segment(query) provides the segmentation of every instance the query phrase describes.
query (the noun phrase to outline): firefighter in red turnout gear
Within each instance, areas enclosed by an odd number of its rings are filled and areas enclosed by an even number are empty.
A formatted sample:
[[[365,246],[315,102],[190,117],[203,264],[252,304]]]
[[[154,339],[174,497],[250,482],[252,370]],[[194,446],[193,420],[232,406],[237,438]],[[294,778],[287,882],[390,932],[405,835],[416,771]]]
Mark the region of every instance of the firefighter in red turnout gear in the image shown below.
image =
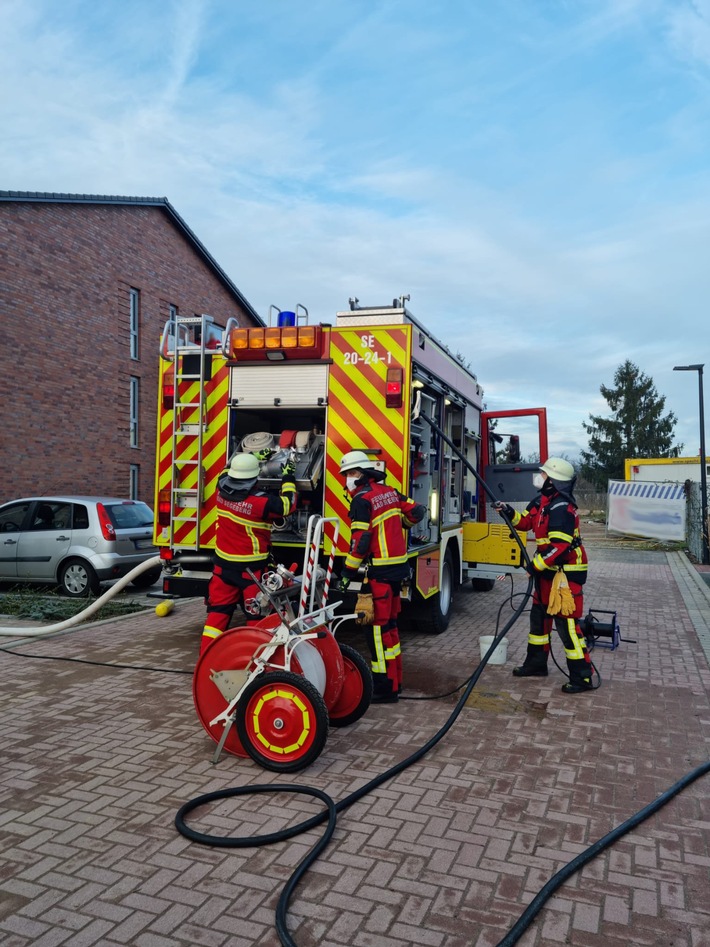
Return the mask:
[[[206,599],[207,615],[201,641],[200,655],[212,641],[229,628],[237,604],[242,605],[257,594],[258,588],[245,570],[250,569],[259,579],[268,560],[272,524],[276,520],[288,515],[295,505],[296,489],[294,475],[295,465],[289,460],[283,467],[280,493],[266,492],[256,489],[260,469],[258,459],[251,453],[236,453],[228,468],[218,480],[217,510],[216,560]]]
[[[583,613],[583,588],[587,575],[587,556],[581,540],[577,508],[573,493],[576,477],[572,465],[563,459],[551,457],[539,468],[544,476],[540,493],[521,514],[508,505],[496,503],[496,510],[505,512],[514,527],[526,531],[531,530],[535,536],[536,551],[532,561],[532,572],[535,581],[526,657],[523,664],[512,671],[518,677],[546,676],[553,616],[547,613],[553,580],[558,569],[563,571],[574,600],[574,611],[568,616],[554,615],[554,624],[564,646],[570,681],[561,687],[563,692],[574,694],[592,690],[592,667],[583,632],[579,623]]]
[[[372,701],[376,703],[397,702],[402,685],[402,660],[397,618],[401,609],[400,593],[402,581],[409,576],[406,530],[424,518],[427,509],[384,483],[385,474],[377,470],[363,451],[353,450],[343,456],[339,472],[346,477],[346,487],[352,498],[350,508],[351,542],[341,575],[341,590],[353,579],[360,578],[359,569],[365,565],[374,603],[374,620],[372,626],[367,626],[366,639],[370,653],[374,685]]]

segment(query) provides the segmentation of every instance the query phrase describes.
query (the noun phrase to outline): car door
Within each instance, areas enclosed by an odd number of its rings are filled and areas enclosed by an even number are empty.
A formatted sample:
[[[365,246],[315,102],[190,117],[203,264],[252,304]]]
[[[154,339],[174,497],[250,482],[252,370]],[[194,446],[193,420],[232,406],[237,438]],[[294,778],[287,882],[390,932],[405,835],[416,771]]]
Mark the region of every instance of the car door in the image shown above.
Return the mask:
[[[9,579],[17,577],[17,556],[22,529],[32,505],[32,501],[18,501],[4,506],[0,511],[0,579]]]
[[[64,501],[42,499],[35,503],[25,527],[20,534],[17,556],[17,576],[26,580],[51,582],[55,580],[58,564],[67,553],[71,543],[71,504]]]

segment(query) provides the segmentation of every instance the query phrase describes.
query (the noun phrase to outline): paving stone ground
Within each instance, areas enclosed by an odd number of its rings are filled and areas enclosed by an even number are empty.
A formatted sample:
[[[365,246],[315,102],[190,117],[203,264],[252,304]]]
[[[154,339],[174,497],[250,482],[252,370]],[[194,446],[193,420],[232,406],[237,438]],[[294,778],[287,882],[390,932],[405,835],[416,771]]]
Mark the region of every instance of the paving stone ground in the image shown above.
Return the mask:
[[[175,831],[174,816],[182,804],[204,793],[239,786],[293,783],[318,787],[338,801],[413,753],[444,726],[457,701],[452,691],[468,678],[481,659],[478,640],[508,618],[527,581],[500,581],[489,594],[462,588],[449,629],[443,636],[404,635],[405,690],[409,697],[449,696],[374,706],[352,727],[331,730],[324,752],[307,770],[287,777],[229,755],[212,765],[214,745],[197,721],[190,690],[203,613],[200,601],[181,602],[167,619],[150,612],[38,639],[0,638],[0,759],[0,944],[4,947],[178,947],[273,947],[280,944],[273,914],[284,884],[320,831],[268,846],[226,850],[195,844]],[[527,614],[510,629],[506,664],[487,667],[453,727],[426,756],[342,812],[332,842],[296,888],[287,922],[297,947],[491,947],[497,946],[541,888],[564,865],[710,759],[710,590],[682,553],[638,551],[588,543],[592,564],[585,605],[616,612],[624,640],[615,651],[597,646],[592,654],[603,684],[595,693],[572,697],[560,693],[563,676],[554,666],[548,679],[516,680],[510,670],[525,654]],[[708,947],[710,943],[710,776],[698,779],[574,875],[543,907],[518,942],[523,947]],[[321,811],[308,797],[282,793],[218,802],[189,816],[193,828],[222,835],[251,835],[274,831]],[[364,651],[355,629],[342,639]]]

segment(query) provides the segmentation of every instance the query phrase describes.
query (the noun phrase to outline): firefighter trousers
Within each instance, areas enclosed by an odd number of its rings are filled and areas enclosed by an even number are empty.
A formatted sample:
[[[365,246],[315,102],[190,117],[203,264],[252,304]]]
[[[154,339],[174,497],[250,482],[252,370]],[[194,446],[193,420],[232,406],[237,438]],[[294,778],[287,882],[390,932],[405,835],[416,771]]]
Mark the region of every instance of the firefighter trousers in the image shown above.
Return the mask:
[[[210,581],[205,602],[207,610],[206,621],[203,629],[200,647],[200,655],[218,637],[229,628],[237,605],[241,605],[244,611],[244,604],[257,595],[258,589],[248,574],[225,574],[221,565],[217,563]],[[261,571],[252,570],[257,578],[261,578]]]
[[[366,628],[366,641],[371,657],[371,668],[373,676],[374,694],[379,697],[397,696],[402,688],[402,667],[401,650],[397,619],[401,609],[400,590],[402,584],[398,581],[387,582],[370,578],[369,582],[373,596],[374,616],[373,625]]]
[[[575,605],[574,613],[569,616],[556,615],[552,616],[547,614],[552,580],[544,577],[536,577],[533,601],[531,608],[527,653],[524,666],[530,668],[546,668],[550,649],[550,636],[553,623],[561,640],[565,653],[570,681],[574,684],[590,683],[592,674],[591,661],[583,631],[579,622],[583,614],[583,587],[568,578],[569,586],[573,596]]]

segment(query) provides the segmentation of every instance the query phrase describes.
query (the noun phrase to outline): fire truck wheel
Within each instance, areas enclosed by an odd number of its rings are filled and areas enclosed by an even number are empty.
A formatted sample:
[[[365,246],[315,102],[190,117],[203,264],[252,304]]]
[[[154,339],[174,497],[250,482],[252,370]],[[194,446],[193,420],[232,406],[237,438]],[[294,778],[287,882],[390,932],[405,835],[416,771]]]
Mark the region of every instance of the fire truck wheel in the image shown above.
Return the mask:
[[[314,685],[303,676],[288,671],[275,671],[263,674],[253,680],[244,691],[237,706],[236,727],[242,745],[252,759],[263,767],[276,772],[294,772],[305,768],[317,758],[325,745],[328,733],[328,713],[323,699]]]
[[[160,579],[162,571],[162,567],[158,566],[141,574],[132,580],[131,584],[135,587],[141,589],[148,588],[156,583]]]
[[[346,645],[340,645],[345,672],[344,682],[339,698],[329,711],[329,722],[332,727],[345,727],[360,719],[369,707],[371,701],[373,689],[373,682],[371,670],[365,658],[355,649]]]
[[[496,584],[495,579],[472,578],[472,587],[475,592],[487,592],[493,590]]]
[[[98,595],[100,591],[100,583],[94,570],[90,564],[79,558],[66,560],[61,567],[58,578],[58,583],[64,594],[73,597],[87,597],[90,593]]]
[[[440,588],[438,593],[429,598],[418,601],[415,622],[415,626],[418,631],[433,634],[441,634],[448,628],[452,607],[454,587],[454,571],[451,553],[447,549],[442,567]]]

